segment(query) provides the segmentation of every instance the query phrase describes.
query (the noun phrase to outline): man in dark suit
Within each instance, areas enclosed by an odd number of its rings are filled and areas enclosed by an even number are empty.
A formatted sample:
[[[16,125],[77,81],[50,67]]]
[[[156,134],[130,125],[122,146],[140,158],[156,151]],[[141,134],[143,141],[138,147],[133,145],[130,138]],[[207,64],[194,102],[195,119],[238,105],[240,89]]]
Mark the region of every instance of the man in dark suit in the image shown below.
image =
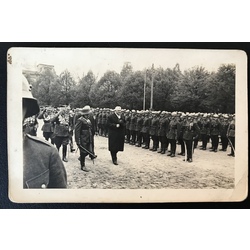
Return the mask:
[[[23,188],[67,188],[67,178],[66,171],[56,148],[46,141],[30,135],[23,132]],[[32,95],[30,86],[26,78],[23,76],[22,84],[23,86],[22,98],[23,102],[23,120],[28,117],[32,116],[39,113],[39,107],[36,99]]]
[[[121,113],[121,108],[120,106],[116,106],[113,114],[109,115],[108,120],[108,130],[109,128],[108,137],[108,148],[111,154],[113,164],[118,166],[117,159],[117,152],[119,151],[123,151],[124,149],[125,129],[125,120]]]

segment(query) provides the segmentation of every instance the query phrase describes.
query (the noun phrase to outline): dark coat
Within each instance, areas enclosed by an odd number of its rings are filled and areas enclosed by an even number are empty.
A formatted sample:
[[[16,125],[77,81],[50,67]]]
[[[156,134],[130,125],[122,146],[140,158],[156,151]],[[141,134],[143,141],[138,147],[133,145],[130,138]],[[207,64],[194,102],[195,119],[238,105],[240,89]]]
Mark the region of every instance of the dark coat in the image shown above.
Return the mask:
[[[153,117],[155,118],[152,118],[150,126],[149,134],[152,135],[156,135],[157,137],[158,133],[159,119],[157,117]]]
[[[169,123],[168,129],[167,132],[167,138],[170,139],[176,139],[178,138],[177,131],[177,121],[173,120],[172,119]]]
[[[143,122],[142,128],[141,132],[144,133],[149,133],[150,126],[151,122],[151,118],[147,117],[144,117]]]
[[[191,141],[198,138],[200,133],[200,130],[197,124],[198,123],[187,121],[186,121],[182,128],[183,130],[183,140],[189,140]]]
[[[75,141],[78,146],[80,145],[89,151],[92,151],[93,138],[92,133],[92,124],[90,120],[91,119],[87,119],[82,116],[77,121],[75,127]]]
[[[115,113],[113,114],[111,114],[108,118],[108,127],[109,131],[108,138],[108,143],[109,151],[114,152],[122,151],[124,150],[124,146],[125,128],[125,121],[124,117],[121,116],[120,120]],[[117,127],[117,124],[119,124],[119,127]]]
[[[67,177],[65,168],[56,148],[49,143],[43,140],[33,136],[25,135],[23,141],[23,188],[67,188]]]

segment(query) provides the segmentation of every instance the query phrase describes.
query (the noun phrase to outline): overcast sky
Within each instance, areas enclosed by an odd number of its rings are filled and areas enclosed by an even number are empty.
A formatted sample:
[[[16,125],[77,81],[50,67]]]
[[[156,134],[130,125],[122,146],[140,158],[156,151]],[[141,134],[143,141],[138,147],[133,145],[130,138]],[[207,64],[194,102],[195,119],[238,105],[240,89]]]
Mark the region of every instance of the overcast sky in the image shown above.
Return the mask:
[[[82,77],[83,73],[86,74],[90,69],[99,78],[108,70],[113,70],[119,73],[123,66],[124,62],[130,62],[132,65],[134,70],[142,70],[146,68],[150,68],[154,62],[155,68],[161,67],[166,68],[173,68],[178,63],[179,63],[181,71],[197,66],[203,66],[209,71],[216,71],[221,64],[236,63],[234,61],[237,51],[221,50],[196,50],[174,49],[129,49],[95,48],[30,48],[16,48],[10,53],[14,53],[13,60],[17,59],[24,69],[29,69],[36,70],[36,66],[40,63],[54,65],[56,73],[59,74],[67,68],[75,78]]]

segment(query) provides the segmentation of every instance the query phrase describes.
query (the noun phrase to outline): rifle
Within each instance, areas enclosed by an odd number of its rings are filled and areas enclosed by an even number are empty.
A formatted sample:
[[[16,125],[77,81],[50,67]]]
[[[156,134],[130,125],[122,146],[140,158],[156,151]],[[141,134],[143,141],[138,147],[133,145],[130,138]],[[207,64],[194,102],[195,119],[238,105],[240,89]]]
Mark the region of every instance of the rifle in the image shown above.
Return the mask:
[[[94,159],[98,157],[91,152],[85,148],[80,145],[79,144],[80,149],[81,151],[81,149],[87,153],[94,158],[92,159],[93,161],[93,165],[94,163]]]
[[[233,146],[231,141],[227,135],[227,137],[231,147],[233,150],[233,151],[235,155],[235,150]]]

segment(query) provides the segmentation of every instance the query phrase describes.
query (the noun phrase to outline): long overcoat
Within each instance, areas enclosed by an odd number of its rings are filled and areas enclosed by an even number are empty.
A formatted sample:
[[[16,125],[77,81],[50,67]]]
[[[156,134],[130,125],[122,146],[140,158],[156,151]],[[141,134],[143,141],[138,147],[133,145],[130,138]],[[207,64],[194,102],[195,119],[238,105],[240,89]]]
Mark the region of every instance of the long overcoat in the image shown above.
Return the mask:
[[[126,126],[124,117],[122,116],[121,115],[120,120],[117,115],[114,113],[115,114],[111,114],[108,118],[108,130],[109,128],[108,137],[108,147],[109,151],[114,152],[123,151],[124,149],[125,128]],[[117,124],[119,124],[119,127],[117,127]]]

